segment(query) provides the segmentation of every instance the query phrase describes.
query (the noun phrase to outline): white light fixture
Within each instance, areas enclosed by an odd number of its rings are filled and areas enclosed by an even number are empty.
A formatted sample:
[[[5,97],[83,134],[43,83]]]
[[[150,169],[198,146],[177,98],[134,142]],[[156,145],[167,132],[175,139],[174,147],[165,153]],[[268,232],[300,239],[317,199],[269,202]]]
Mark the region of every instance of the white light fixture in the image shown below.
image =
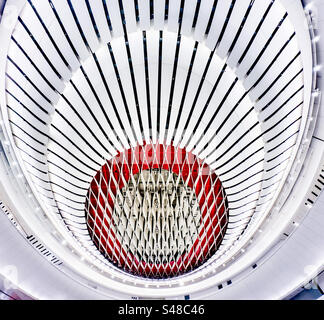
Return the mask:
[[[318,42],[320,40],[320,36],[318,35],[314,37],[312,41],[314,42]]]
[[[320,65],[318,65],[314,67],[313,70],[315,72],[317,72],[321,70],[322,66]]]

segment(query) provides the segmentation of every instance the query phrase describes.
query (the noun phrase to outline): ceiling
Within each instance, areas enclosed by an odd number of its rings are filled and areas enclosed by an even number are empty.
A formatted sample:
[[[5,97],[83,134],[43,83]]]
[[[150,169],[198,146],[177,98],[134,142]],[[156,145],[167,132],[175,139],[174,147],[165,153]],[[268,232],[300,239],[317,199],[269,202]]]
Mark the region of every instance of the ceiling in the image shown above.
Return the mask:
[[[0,51],[2,169],[1,174],[1,200],[15,225],[15,232],[42,255],[45,266],[52,264],[49,272],[92,288],[79,295],[114,298],[136,295],[141,287],[143,297],[168,297],[183,296],[188,293],[197,298],[240,298],[247,280],[257,287],[271,270],[256,268],[277,252],[275,257],[300,241],[295,234],[316,217],[315,205],[321,189],[323,134],[321,128],[322,115],[320,106],[321,72],[319,65],[321,54],[321,42],[318,37],[321,21],[317,16],[319,5],[286,0],[162,1],[109,1],[7,0],[1,21],[0,36],[4,45]],[[112,264],[99,250],[89,229],[85,208],[90,184],[101,168],[123,152],[151,144],[173,146],[191,153],[219,177],[228,203],[228,222],[218,249],[208,261],[187,273],[164,279],[148,279],[126,272]],[[295,277],[282,292],[275,291],[274,298],[282,298],[298,285]],[[240,279],[240,289],[233,293],[235,279]]]

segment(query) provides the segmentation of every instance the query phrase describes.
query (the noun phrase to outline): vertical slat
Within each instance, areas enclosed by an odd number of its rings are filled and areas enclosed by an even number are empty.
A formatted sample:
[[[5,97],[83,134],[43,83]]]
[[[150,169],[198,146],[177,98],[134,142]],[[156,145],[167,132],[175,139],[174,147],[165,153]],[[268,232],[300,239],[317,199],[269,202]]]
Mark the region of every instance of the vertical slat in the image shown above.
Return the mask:
[[[35,40],[41,48],[44,53],[55,67],[60,74],[65,81],[71,77],[71,72],[65,64],[62,59],[59,55],[53,44],[50,40],[44,28],[35,13],[31,6],[27,4],[22,15],[21,14],[22,21],[26,26],[31,33]]]
[[[211,25],[210,30],[207,37],[206,42],[207,47],[211,49],[212,50],[214,49],[219,38],[225,22],[232,0],[224,0],[222,1],[218,1],[217,5],[212,24]],[[233,36],[231,34],[230,40],[232,40]],[[240,11],[242,10],[243,11],[242,7],[240,5]]]
[[[150,140],[148,113],[147,108],[146,89],[144,89],[146,80],[145,78],[144,61],[144,51],[142,47],[143,39],[141,33],[136,33],[129,35],[129,45],[132,58],[132,62],[134,70],[134,74],[137,90],[139,105],[141,112],[144,131],[144,136],[146,141]]]
[[[159,46],[159,33],[151,31],[147,31],[147,48],[148,54],[149,76],[150,92],[150,96],[152,115],[152,135],[153,143],[156,143],[157,139],[157,124],[156,120],[157,116],[157,98],[158,68]]]
[[[48,111],[49,114],[52,114],[54,112],[54,108],[52,104],[43,97],[31,84],[26,78],[17,68],[11,61],[7,61],[7,73],[10,78],[14,79],[15,82],[22,88],[43,108]]]
[[[99,46],[99,41],[98,39],[92,23],[88,9],[86,4],[85,1],[75,0],[71,0],[72,5],[75,12],[83,33],[92,51],[94,53]]]
[[[54,14],[52,7],[48,1],[33,1],[33,5],[42,19],[43,23],[47,27],[48,31],[52,37],[60,51],[66,60],[69,64],[72,70],[75,71],[79,66],[79,62],[67,40],[59,23]]]
[[[89,1],[89,2],[91,6],[93,15],[100,34],[101,39],[102,43],[107,43],[111,40],[111,36],[104,10],[103,4],[102,1],[98,0],[96,1]]]
[[[108,47],[106,46],[97,52],[97,58],[101,66],[104,76],[106,80],[112,96],[113,100],[118,111],[118,114],[125,129],[125,133],[133,146],[136,143],[132,134],[132,133],[123,102],[120,92],[118,84],[114,71],[114,67],[110,56]]]
[[[27,57],[23,59],[28,59],[33,61],[33,62],[37,61],[36,67],[39,69],[42,74],[51,84],[57,91],[62,92],[64,87],[63,79],[60,79],[59,77],[46,60],[45,58],[35,44],[30,36],[20,23],[18,24],[13,34],[14,37],[20,47],[17,51],[20,50],[21,54],[18,55],[25,55],[23,51],[26,53]]]
[[[75,22],[67,1],[55,0],[51,0],[57,13],[58,13],[59,18],[67,32],[69,37],[82,61],[83,61],[88,57],[89,53],[82,38]]]
[[[240,27],[244,21],[244,16],[250,4],[251,0],[246,0],[240,1],[236,2],[232,13],[226,29],[221,42],[220,41],[219,46],[217,52],[222,59],[227,55],[229,49],[236,34],[240,29]],[[215,16],[216,21],[222,19],[226,18],[227,11],[225,10],[223,11],[216,9]],[[222,6],[224,1],[221,1]]]
[[[195,10],[197,5],[197,1],[185,1],[184,6],[184,11],[183,15],[181,33],[182,35],[191,36],[192,31],[193,17],[194,19]]]
[[[195,62],[193,66],[192,73],[189,84],[181,118],[180,119],[179,126],[177,132],[175,136],[174,143],[176,144],[182,141],[182,135],[191,134],[183,131],[187,120],[189,116],[189,113],[194,103],[195,97],[197,93],[201,79],[201,70],[206,66],[210,53],[205,46],[198,46],[196,56]],[[182,143],[180,147],[184,147],[184,143]]]
[[[102,79],[93,57],[91,57],[83,64],[84,70],[85,70],[89,80],[92,84],[105,111],[110,121],[113,125],[114,130],[123,143],[127,145],[124,135],[113,110],[112,109],[109,97]],[[99,110],[99,105],[97,109],[93,107],[98,104],[95,102],[88,104],[93,108],[95,112],[98,112],[98,120],[100,121],[103,128],[107,128],[107,131],[112,129],[109,126],[109,125],[105,119],[105,116],[101,110]],[[115,135],[110,133],[109,137],[115,141],[117,147],[121,144],[115,140]],[[120,146],[120,150],[122,149]]]
[[[118,0],[108,0],[110,1],[106,1],[112,25],[112,36],[117,38],[123,35],[123,28],[121,18],[119,5]]]
[[[212,7],[214,2],[214,0],[203,0],[205,1],[201,1],[199,13],[196,25],[194,32],[194,37],[196,41],[200,41],[200,42],[204,40],[205,34],[206,29],[211,12]],[[222,0],[223,1],[218,1],[220,2],[224,1]]]
[[[25,56],[15,43],[11,43],[9,50],[8,55],[17,65],[17,63],[21,66],[23,66],[22,72],[36,85],[38,89],[50,99],[52,103],[53,103],[57,102],[58,96],[56,92],[45,81],[38,72],[35,72],[35,69],[32,64]]]
[[[173,65],[174,63],[176,46],[177,44],[177,35],[174,33],[166,32],[165,30],[163,39],[162,56],[162,69],[161,92],[161,99],[160,122],[160,143],[163,143],[165,132],[167,113],[169,106],[169,99],[172,80]]]
[[[128,62],[128,58],[125,46],[125,41],[121,38],[112,42],[111,45],[118,68],[122,89],[124,92],[127,105],[131,118],[136,135],[139,143],[141,144],[142,142],[141,138],[142,136],[139,123],[139,118],[136,111],[136,105],[132,85],[132,81],[129,68]]]
[[[178,23],[180,11],[180,8],[181,0],[171,0],[173,1],[169,1],[169,5],[168,24],[168,31],[175,32],[177,32],[179,27],[179,23]]]
[[[228,58],[228,65],[234,68],[236,67],[238,62],[248,43],[255,31],[262,18],[265,13],[270,2],[269,0],[263,1],[255,1],[253,5],[250,13],[246,21],[243,29],[237,42]]]
[[[150,1],[148,0],[138,0],[139,9],[140,25],[141,29],[144,30],[148,30],[150,27]]]
[[[134,1],[122,1],[124,10],[124,16],[125,14],[127,32],[130,33],[135,32],[137,29],[137,25],[136,21],[135,12]]]
[[[167,140],[167,144],[171,143],[171,139],[175,128],[174,129],[177,118],[182,98],[183,100],[185,82],[186,82],[188,72],[190,63],[192,56],[195,44],[191,39],[182,36],[181,43],[179,52],[177,74],[175,85],[173,101],[172,106],[172,113],[170,119],[169,130]]]
[[[155,29],[162,30],[164,27],[164,20],[165,4],[165,0],[154,0],[154,27]]]

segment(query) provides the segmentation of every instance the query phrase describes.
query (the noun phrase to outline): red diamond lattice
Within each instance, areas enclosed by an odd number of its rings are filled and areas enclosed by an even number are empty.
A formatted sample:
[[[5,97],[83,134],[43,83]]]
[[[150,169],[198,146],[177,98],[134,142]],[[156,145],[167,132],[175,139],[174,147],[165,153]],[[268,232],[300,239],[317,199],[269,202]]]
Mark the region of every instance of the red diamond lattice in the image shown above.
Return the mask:
[[[170,145],[156,144],[144,144],[126,150],[105,163],[92,180],[86,199],[85,211],[88,230],[90,235],[100,252],[110,261],[120,268],[135,275],[148,278],[165,278],[177,276],[193,270],[202,264],[214,254],[222,241],[227,227],[228,219],[228,206],[225,192],[219,179],[209,166],[190,152]]]

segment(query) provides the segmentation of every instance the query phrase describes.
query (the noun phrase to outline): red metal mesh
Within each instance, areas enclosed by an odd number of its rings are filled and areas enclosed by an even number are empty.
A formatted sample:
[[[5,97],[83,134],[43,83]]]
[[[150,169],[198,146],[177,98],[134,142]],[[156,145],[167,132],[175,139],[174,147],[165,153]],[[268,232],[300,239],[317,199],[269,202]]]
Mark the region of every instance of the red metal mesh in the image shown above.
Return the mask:
[[[225,192],[217,175],[211,171],[208,165],[191,153],[179,148],[157,144],[147,144],[126,150],[104,164],[92,181],[87,195],[85,209],[87,224],[90,235],[98,249],[109,260],[123,270],[142,277],[157,278],[164,278],[173,277],[195,269],[213,255],[222,241],[228,222],[228,207]],[[170,189],[170,196],[164,198],[166,202],[172,199],[180,204],[180,208],[170,205],[170,209],[163,209],[163,203],[158,207],[151,208],[151,212],[144,214],[142,209],[134,208],[135,204],[143,200],[137,200],[133,193],[137,190],[137,197],[141,197],[149,188],[149,184],[143,177],[145,172],[147,177],[151,178],[158,173],[158,178],[169,173],[167,182],[160,178],[160,190],[156,186],[151,195],[157,199],[161,199],[163,190]],[[179,195],[179,190],[189,198],[192,204],[197,203],[198,212],[191,208],[185,210],[181,207],[184,197]],[[162,243],[166,249],[154,247]],[[131,184],[133,191],[128,191]],[[145,222],[141,227],[139,221]],[[193,213],[196,218],[190,217]],[[123,205],[127,210],[122,209]]]

